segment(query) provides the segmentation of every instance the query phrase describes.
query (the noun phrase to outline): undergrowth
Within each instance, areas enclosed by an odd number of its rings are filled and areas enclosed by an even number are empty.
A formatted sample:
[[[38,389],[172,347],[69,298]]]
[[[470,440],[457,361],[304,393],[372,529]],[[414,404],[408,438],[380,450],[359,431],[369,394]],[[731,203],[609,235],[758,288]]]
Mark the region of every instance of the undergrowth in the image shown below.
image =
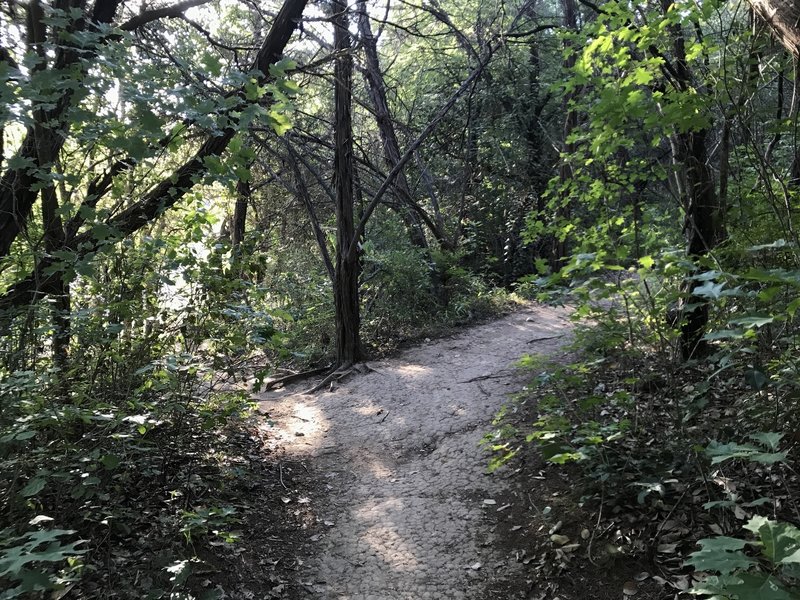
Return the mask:
[[[800,488],[795,454],[799,393],[797,346],[800,336],[795,320],[797,272],[785,269],[785,244],[756,247],[699,270],[670,253],[640,261],[638,268],[603,270],[591,256],[575,257],[565,272],[571,277],[583,271],[580,283],[560,288],[577,307],[572,315],[578,323],[570,361],[560,364],[534,355],[521,357],[518,367],[531,374],[530,382],[497,416],[494,430],[483,439],[495,452],[490,469],[502,467],[531,445],[555,470],[568,463],[580,467],[574,502],[596,510],[595,543],[585,550],[592,562],[606,554],[641,558],[652,563],[653,578],[677,596],[685,593],[722,599],[784,599],[800,597],[800,510],[797,499]],[[679,282],[688,276],[694,278],[693,296],[706,298],[712,308],[710,329],[706,334],[707,352],[687,362],[680,359],[678,344],[680,321],[681,294]],[[546,294],[569,282],[562,273],[549,279]],[[735,272],[719,268],[726,262],[737,267]]]

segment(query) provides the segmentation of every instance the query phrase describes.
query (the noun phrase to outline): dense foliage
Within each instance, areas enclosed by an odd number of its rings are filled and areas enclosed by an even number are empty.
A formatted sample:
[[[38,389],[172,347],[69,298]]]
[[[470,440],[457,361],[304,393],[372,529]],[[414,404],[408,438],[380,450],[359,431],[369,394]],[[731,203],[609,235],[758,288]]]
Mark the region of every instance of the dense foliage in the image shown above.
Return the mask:
[[[380,7],[367,2],[208,0],[144,4],[138,12],[116,0],[29,0],[0,7],[0,473],[0,580],[5,598],[70,589],[76,597],[215,595],[190,577],[205,551],[235,543],[243,509],[235,492],[254,442],[242,442],[254,422],[245,383],[259,385],[268,375],[330,364],[343,367],[412,338],[500,310],[510,294],[571,302],[581,322],[573,364],[544,366],[531,357],[541,389],[520,399],[536,413],[529,431],[500,427],[491,441],[509,461],[526,435],[553,462],[585,465],[587,495],[622,508],[631,496],[646,521],[678,522],[673,532],[643,528],[633,554],[669,535],[684,558],[672,569],[685,589],[694,566],[698,593],[724,598],[788,598],[797,593],[800,538],[793,451],[798,423],[798,216],[800,86],[792,2],[668,0],[640,3],[535,0],[392,2]]]

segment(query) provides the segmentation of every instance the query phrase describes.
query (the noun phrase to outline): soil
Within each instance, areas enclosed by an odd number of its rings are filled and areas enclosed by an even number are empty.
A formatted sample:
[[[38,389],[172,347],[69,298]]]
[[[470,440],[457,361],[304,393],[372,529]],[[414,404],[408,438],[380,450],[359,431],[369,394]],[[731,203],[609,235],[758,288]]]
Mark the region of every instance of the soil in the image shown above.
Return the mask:
[[[648,578],[647,567],[613,554],[613,532],[594,531],[595,515],[581,507],[568,471],[547,468],[533,452],[490,475],[487,470],[490,455],[481,442],[498,410],[526,384],[525,375],[513,365],[525,353],[564,357],[572,329],[566,309],[529,305],[508,316],[408,350],[395,357],[367,364],[341,383],[315,395],[302,393],[314,382],[256,396],[265,419],[258,428],[275,466],[264,475],[273,478],[260,512],[250,514],[241,565],[230,570],[239,580],[237,597],[350,600],[463,600],[663,598],[662,591]],[[243,574],[249,574],[252,591],[242,586]]]

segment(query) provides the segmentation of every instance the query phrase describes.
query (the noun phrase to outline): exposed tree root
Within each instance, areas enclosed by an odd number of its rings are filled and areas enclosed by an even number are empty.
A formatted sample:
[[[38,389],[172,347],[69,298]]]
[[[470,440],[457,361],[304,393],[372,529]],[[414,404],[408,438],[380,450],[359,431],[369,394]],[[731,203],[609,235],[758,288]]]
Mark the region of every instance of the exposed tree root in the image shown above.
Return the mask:
[[[303,393],[304,394],[313,394],[335,381],[339,381],[354,371],[354,365],[351,363],[345,363],[337,368],[326,376],[321,382]]]
[[[271,380],[264,384],[263,389],[265,391],[269,391],[279,386],[306,379],[330,370],[333,365],[329,365],[327,366],[318,368],[298,373],[294,373]]]

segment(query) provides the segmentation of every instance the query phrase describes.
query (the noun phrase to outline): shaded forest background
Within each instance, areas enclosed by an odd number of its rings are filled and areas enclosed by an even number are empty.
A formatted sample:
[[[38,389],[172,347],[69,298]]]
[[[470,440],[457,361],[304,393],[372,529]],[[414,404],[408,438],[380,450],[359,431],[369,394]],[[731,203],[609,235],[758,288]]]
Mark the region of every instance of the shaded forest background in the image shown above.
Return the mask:
[[[553,464],[573,463],[588,498],[606,507],[632,502],[646,525],[618,549],[663,565],[665,589],[724,598],[793,598],[800,588],[800,515],[791,446],[797,442],[799,264],[797,200],[800,190],[798,8],[792,1],[671,1],[636,4],[563,0],[342,2],[191,0],[170,4],[108,0],[9,1],[0,8],[0,480],[0,577],[3,599],[65,589],[80,597],[202,595],[191,584],[201,554],[220,544],[235,546],[240,515],[230,506],[252,442],[241,441],[251,400],[236,384],[330,365],[335,375],[400,343],[504,310],[523,298],[569,302],[580,323],[574,364],[556,366],[523,357],[542,388],[536,397],[517,400],[534,413],[525,428],[499,421],[487,440],[498,453],[495,468],[531,443]]]

